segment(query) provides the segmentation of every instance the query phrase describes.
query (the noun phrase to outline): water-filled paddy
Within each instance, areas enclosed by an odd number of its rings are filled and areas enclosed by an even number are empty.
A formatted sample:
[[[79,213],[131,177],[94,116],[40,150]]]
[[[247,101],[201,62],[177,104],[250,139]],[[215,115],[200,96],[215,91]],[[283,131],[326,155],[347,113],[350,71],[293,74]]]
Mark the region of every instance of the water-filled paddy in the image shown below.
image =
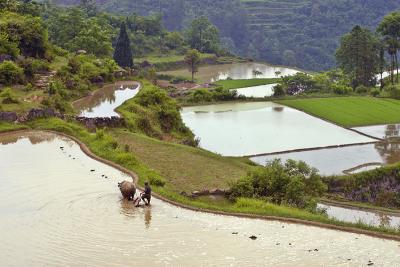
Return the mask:
[[[400,124],[391,124],[387,125],[379,125],[360,127],[358,127],[352,128],[358,131],[374,137],[382,139],[395,138],[399,138],[400,136]]]
[[[89,158],[80,150],[78,145],[68,139],[45,133],[13,134],[0,137],[0,167],[1,171],[0,204],[1,221],[0,266],[185,266],[359,266],[368,264],[370,260],[377,266],[400,266],[399,243],[365,236],[305,226],[198,213],[178,208],[154,199],[151,208],[133,208],[131,203],[121,201],[116,182],[129,177],[116,170]],[[258,236],[257,240],[248,239],[250,235]]]
[[[264,85],[248,87],[245,88],[235,89],[237,91],[238,95],[242,95],[248,97],[261,98],[265,97],[272,96],[274,92],[273,91],[273,87],[277,85],[278,84],[267,84],[269,85]]]
[[[264,165],[268,161],[278,158],[284,161],[291,159],[304,161],[311,166],[316,168],[324,175],[338,175],[343,174],[344,171],[354,168],[354,172],[364,171],[373,168],[380,167],[381,165],[396,163],[400,161],[400,146],[394,143],[380,142],[378,143],[353,146],[306,151],[255,157],[251,158],[251,160],[259,164]],[[367,164],[367,166],[361,166]],[[360,166],[360,168],[355,167]]]
[[[219,80],[223,80],[228,78],[235,79],[241,79],[264,78],[276,78],[282,76],[293,75],[300,71],[295,69],[284,67],[270,65],[259,63],[254,63],[248,62],[246,63],[223,64],[221,65],[209,65],[200,67],[198,73],[196,73],[196,79],[200,82],[214,82]],[[179,76],[189,77],[191,76],[190,72],[186,69],[182,69],[178,70],[161,72],[164,74]],[[262,73],[256,76],[254,75],[253,71],[258,71]]]
[[[79,116],[86,117],[105,117],[120,116],[114,110],[124,102],[129,99],[133,98],[137,94],[139,90],[139,83],[135,82],[127,82],[124,81],[120,82],[116,82],[115,84],[107,85],[96,91],[92,94],[73,103],[74,109],[78,111]]]
[[[185,123],[194,133],[200,140],[200,146],[205,149],[227,156],[237,156],[252,155],[299,149],[326,146],[345,144],[369,142],[374,140],[316,118],[297,110],[287,107],[269,102],[255,102],[251,103],[232,103],[213,105],[189,107],[184,108],[182,112],[182,118]]]
[[[325,208],[328,216],[336,219],[342,221],[355,223],[362,222],[366,224],[377,226],[386,227],[391,227],[396,229],[400,227],[400,217],[397,215],[390,215],[386,213],[352,209],[335,206],[322,204],[318,204],[319,208]]]

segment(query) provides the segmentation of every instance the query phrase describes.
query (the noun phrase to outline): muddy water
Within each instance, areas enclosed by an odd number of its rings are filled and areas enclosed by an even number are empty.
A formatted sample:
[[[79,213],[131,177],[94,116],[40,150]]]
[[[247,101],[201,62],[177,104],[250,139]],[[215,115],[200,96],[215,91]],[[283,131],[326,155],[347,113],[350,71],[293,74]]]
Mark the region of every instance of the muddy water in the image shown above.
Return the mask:
[[[73,108],[79,112],[79,116],[86,117],[106,117],[119,116],[119,114],[113,110],[115,109],[127,100],[132,98],[138,93],[139,89],[139,84],[135,82],[130,82],[122,81],[111,85],[107,85],[100,89],[96,91],[92,94],[73,103]]]
[[[212,65],[204,66],[200,67],[198,73],[196,73],[196,79],[200,82],[214,82],[219,80],[223,80],[228,78],[237,79],[267,78],[273,78],[290,75],[297,74],[298,70],[285,67],[274,66],[265,64],[257,63],[233,63],[235,64]],[[190,72],[186,69],[180,69],[182,70],[167,71],[161,73],[171,75],[189,77],[191,76]],[[263,74],[257,75],[259,76],[254,76],[253,72],[254,70],[259,71]]]
[[[214,105],[188,107],[183,109],[182,114],[183,120],[188,127],[191,128],[195,135],[200,138],[200,146],[208,150],[227,156],[236,156],[253,155],[298,149],[334,145],[365,142],[374,141],[374,140],[316,118],[294,109],[269,102],[255,102],[251,103],[233,103]]]
[[[352,128],[358,131],[369,135],[378,138],[384,139],[395,138],[399,138],[400,136],[400,124],[391,124],[387,125],[379,125],[360,127],[358,127]]]
[[[362,222],[366,224],[376,226],[396,228],[400,228],[400,216],[389,215],[386,213],[373,212],[361,210],[352,209],[329,205],[322,204],[318,204],[319,208],[325,208],[329,217],[337,219],[341,221],[349,222],[353,223]]]
[[[352,173],[364,171],[379,167],[386,164],[393,164],[400,161],[400,146],[393,143],[383,142],[379,143],[345,147],[316,150],[309,151],[288,153],[283,154],[255,157],[251,158],[251,160],[259,164],[264,165],[268,161],[278,158],[284,161],[289,159],[305,161],[308,164],[316,168],[324,175],[341,175],[345,171],[355,168]],[[360,166],[359,169],[355,167]],[[367,166],[361,166],[367,164]]]
[[[208,266],[365,266],[370,260],[377,266],[400,266],[399,242],[387,241],[365,236],[305,226],[198,213],[171,206],[155,199],[149,208],[133,208],[131,203],[121,201],[116,183],[128,177],[114,169],[91,159],[84,155],[76,144],[68,139],[50,134],[34,133],[0,137],[0,213],[1,217],[0,224],[0,266]],[[248,239],[250,235],[258,236],[257,240]]]
[[[277,85],[278,84],[267,84],[269,85],[264,85],[249,87],[237,89],[234,89],[237,91],[238,95],[242,95],[246,97],[262,98],[265,97],[272,96],[273,94],[273,87]]]

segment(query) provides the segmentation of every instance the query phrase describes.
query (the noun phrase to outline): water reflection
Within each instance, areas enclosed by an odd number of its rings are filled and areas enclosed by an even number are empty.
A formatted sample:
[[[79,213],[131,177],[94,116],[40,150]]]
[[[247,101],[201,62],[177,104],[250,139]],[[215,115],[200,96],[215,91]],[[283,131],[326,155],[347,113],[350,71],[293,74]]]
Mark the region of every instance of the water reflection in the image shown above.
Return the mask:
[[[386,227],[397,228],[396,229],[400,227],[400,215],[390,215],[386,213],[380,212],[375,212],[360,210],[341,207],[331,205],[323,204],[318,204],[318,207],[326,210],[329,217],[334,218],[338,220],[347,222],[356,223],[361,222],[369,225]]]
[[[142,208],[144,209],[144,213],[145,225],[147,229],[150,227],[151,219],[152,219],[151,206],[147,207]]]
[[[55,135],[51,134],[40,134],[36,132],[25,132],[27,133],[6,134],[4,134],[0,135],[0,144],[3,145],[8,145],[16,143],[17,141],[21,139],[25,139],[29,141],[29,143],[33,145],[42,143],[43,142],[49,142],[53,141],[56,137]]]
[[[91,95],[81,99],[73,103],[74,108],[79,112],[79,116],[86,117],[103,117],[120,116],[114,110],[124,102],[129,99],[134,97],[138,93],[139,89],[139,84],[136,82],[131,82],[121,81],[114,84],[105,86],[102,88],[96,91]]]
[[[382,139],[386,139],[399,138],[400,136],[399,131],[400,133],[400,124],[391,124],[387,125],[378,125],[370,126],[358,127],[352,128],[358,131],[374,137]]]
[[[143,206],[135,207],[133,201],[129,201],[125,199],[120,200],[121,206],[121,213],[125,216],[134,218],[137,217],[143,217],[144,221],[145,228],[148,230],[151,224],[152,214],[151,206]],[[140,192],[137,192],[136,196],[134,197],[139,197]]]
[[[273,87],[277,84],[267,84],[269,85],[264,85],[249,87],[237,89],[234,90],[236,90],[238,95],[242,95],[246,97],[249,97],[260,98],[272,96],[274,92],[273,91]]]
[[[271,65],[259,63],[254,63],[248,62],[246,63],[223,64],[217,65],[209,65],[200,67],[198,73],[196,73],[196,79],[202,82],[214,82],[220,80],[224,80],[228,78],[235,79],[242,79],[265,78],[276,78],[282,76],[293,75],[300,71],[292,68]],[[161,72],[165,74],[177,76],[191,76],[190,72],[186,69],[182,69],[178,70]],[[260,72],[256,76],[254,71]]]
[[[253,155],[298,149],[344,144],[369,142],[374,140],[324,121],[297,110],[270,102],[253,102],[249,103],[235,103],[189,107],[185,107],[182,111],[182,119],[200,140],[200,147],[227,156],[236,156]]]

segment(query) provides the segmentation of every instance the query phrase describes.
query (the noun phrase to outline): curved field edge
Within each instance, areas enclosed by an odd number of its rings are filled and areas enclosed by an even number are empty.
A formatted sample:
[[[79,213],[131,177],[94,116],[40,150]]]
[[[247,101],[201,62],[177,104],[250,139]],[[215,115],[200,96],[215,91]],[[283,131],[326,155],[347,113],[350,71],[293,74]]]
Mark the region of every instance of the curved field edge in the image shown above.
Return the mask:
[[[308,99],[278,100],[274,102],[291,107],[312,115],[345,127],[354,127],[374,125],[400,123],[400,100],[383,98],[363,97],[334,97],[330,98],[316,98]]]
[[[397,241],[400,241],[400,233],[398,230],[371,226],[360,223],[355,224],[342,222],[328,218],[324,216],[297,209],[284,206],[280,206],[258,200],[250,199],[239,199],[235,204],[224,204],[220,205],[198,199],[193,199],[182,196],[180,194],[169,189],[155,186],[154,188],[155,196],[164,201],[177,206],[191,210],[216,214],[249,218],[278,221],[288,223],[293,223],[360,234]],[[118,169],[132,176],[141,185],[151,176],[160,174],[137,160],[133,153],[126,152],[121,148],[116,140],[109,133],[96,134],[90,133],[81,126],[73,122],[67,122],[57,119],[42,119],[28,123],[29,128],[21,130],[13,124],[3,123],[0,124],[0,133],[5,134],[14,131],[27,131],[32,130],[49,131],[66,136],[77,142],[85,153],[89,156],[93,158]]]
[[[257,78],[253,79],[245,79],[225,80],[220,80],[214,83],[217,85],[221,86],[225,89],[237,89],[250,87],[273,84],[277,83],[281,81],[281,78]]]

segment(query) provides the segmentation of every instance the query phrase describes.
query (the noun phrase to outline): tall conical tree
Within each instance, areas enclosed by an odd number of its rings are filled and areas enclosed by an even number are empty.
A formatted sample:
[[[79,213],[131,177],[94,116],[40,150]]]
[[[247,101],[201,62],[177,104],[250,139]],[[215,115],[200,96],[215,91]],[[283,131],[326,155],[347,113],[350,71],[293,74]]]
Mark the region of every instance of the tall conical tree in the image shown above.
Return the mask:
[[[120,32],[115,49],[114,55],[114,59],[117,63],[119,66],[132,68],[133,66],[133,58],[131,49],[130,45],[130,41],[127,33],[126,28],[125,22],[123,22],[120,28]]]

